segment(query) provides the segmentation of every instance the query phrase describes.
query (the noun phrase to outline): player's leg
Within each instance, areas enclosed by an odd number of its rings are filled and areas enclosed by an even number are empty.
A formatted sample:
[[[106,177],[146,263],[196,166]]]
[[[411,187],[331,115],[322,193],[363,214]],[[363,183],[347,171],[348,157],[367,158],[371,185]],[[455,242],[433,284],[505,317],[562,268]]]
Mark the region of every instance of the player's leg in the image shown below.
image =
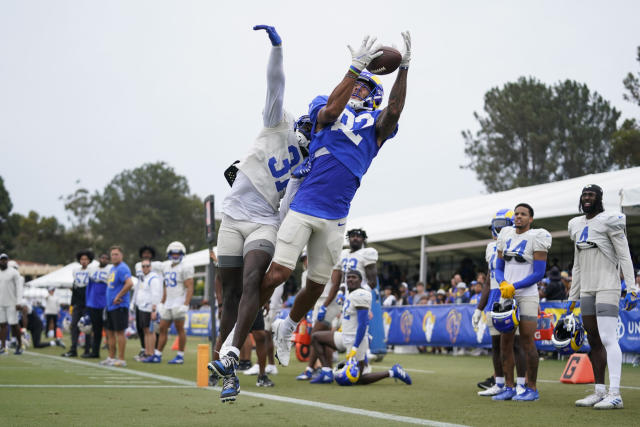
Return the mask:
[[[70,350],[63,354],[62,356],[67,357],[77,357],[77,348],[79,333],[80,332],[77,324],[80,319],[82,315],[82,311],[80,306],[74,305],[72,308],[71,323],[70,327],[71,335],[71,345]]]
[[[511,400],[516,394],[514,378],[514,343],[515,331],[500,334],[500,348],[502,368],[505,380],[505,386],[502,392],[492,397],[493,400]]]
[[[153,356],[154,352],[155,344],[155,334],[152,330],[150,326],[151,326],[151,322],[149,325],[144,328],[145,340],[145,355],[148,357]]]
[[[167,341],[168,337],[168,331],[170,327],[172,321],[169,317],[169,310],[164,309],[161,315],[161,319],[159,327],[160,331],[159,336],[158,348],[157,349],[161,356]]]
[[[620,383],[622,360],[622,353],[619,344],[617,334],[617,321],[619,313],[619,291],[599,291],[596,295],[596,317],[598,329],[601,341],[606,351],[606,357],[609,374],[609,392],[603,400],[595,404],[593,408],[600,409],[612,409],[623,408],[623,403],[620,394]]]
[[[323,384],[332,383],[334,378],[332,368],[332,359],[327,356],[326,348],[341,350],[345,350],[346,348],[343,342],[343,336],[341,332],[323,331],[312,332],[311,343],[322,364],[322,367],[320,373],[310,380],[310,384]]]
[[[605,377],[605,372],[607,360],[607,353],[601,339],[596,316],[596,298],[595,294],[587,293],[582,293],[580,297],[580,306],[583,325],[587,334],[590,347],[589,357],[593,368],[595,383],[595,393],[575,402],[577,406],[591,406],[603,399],[606,394]]]
[[[173,323],[175,327],[178,337],[178,350],[176,356],[167,363],[172,364],[184,364],[184,351],[186,344],[186,332],[184,327],[185,321],[185,316],[181,313],[176,313],[180,310],[179,306],[172,309],[173,314],[175,312]]]
[[[527,387],[536,390],[537,373],[538,369],[539,357],[537,349],[535,345],[535,340],[534,336],[537,326],[537,321],[529,320],[525,320],[521,318],[519,327],[520,333],[520,344],[525,355],[526,359],[526,365]]]
[[[92,348],[91,357],[97,358],[99,357],[100,349],[102,338],[103,322],[102,309],[92,308],[88,308],[89,314],[91,320],[93,337],[92,344]]]
[[[12,335],[16,337],[16,347],[15,354],[17,355],[22,354],[23,349],[22,346],[22,335],[21,333],[19,323],[18,325],[17,320],[16,318],[16,323],[12,325],[11,326],[11,331]]]
[[[144,326],[142,320],[142,312],[136,305],[135,310],[135,319],[136,329],[138,333],[138,337],[140,342],[140,353],[136,356],[136,360],[140,360],[143,358],[146,351],[145,339]]]
[[[115,315],[114,330],[115,338],[117,343],[118,359],[114,362],[114,366],[118,366],[122,367],[126,366],[125,358],[126,340],[125,331],[128,325],[128,308],[121,307],[112,311]]]
[[[242,258],[240,255],[239,259],[235,259],[233,263],[236,267],[219,267],[219,271],[222,284],[222,297],[223,301],[221,309],[220,326],[220,335],[216,345],[216,353],[213,360],[219,359],[220,351],[223,344],[231,332],[237,319],[238,309],[242,292]]]
[[[5,353],[5,343],[7,339],[8,335],[8,327],[7,318],[6,307],[0,307],[0,353]]]
[[[502,366],[500,344],[500,334],[492,325],[490,318],[488,318],[490,335],[492,344],[492,363],[494,371],[494,376],[495,380],[494,384],[488,387],[484,390],[478,392],[478,395],[483,396],[493,396],[502,392],[505,384],[505,379]]]
[[[525,353],[520,342],[520,336],[519,329],[517,329],[514,339],[514,356],[516,375],[516,386],[519,390],[520,388],[525,389],[525,379],[527,371],[527,361]]]

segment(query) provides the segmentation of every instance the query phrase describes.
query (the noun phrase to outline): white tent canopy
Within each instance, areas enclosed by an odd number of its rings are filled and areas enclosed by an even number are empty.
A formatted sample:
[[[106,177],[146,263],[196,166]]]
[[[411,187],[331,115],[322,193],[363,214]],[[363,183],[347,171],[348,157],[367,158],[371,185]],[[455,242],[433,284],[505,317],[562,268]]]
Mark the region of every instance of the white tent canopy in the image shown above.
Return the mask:
[[[73,262],[60,269],[35,279],[26,283],[27,286],[34,287],[46,287],[44,288],[53,287],[58,288],[62,287],[67,288],[71,288],[73,283],[73,270],[81,267],[78,262]],[[99,266],[98,260],[93,260],[89,266]]]
[[[636,185],[636,186],[624,188],[620,190],[620,202],[623,212],[628,215],[640,215],[640,185]]]
[[[578,203],[581,189],[588,184],[596,184],[602,187],[604,193],[603,202],[606,210],[621,210],[619,194],[622,189],[640,183],[640,167],[628,169],[584,176],[567,180],[527,187],[451,201],[364,217],[348,219],[348,228],[365,228],[370,243],[389,240],[400,239],[479,227],[488,225],[495,212],[503,208],[513,207],[520,202],[526,202],[534,208],[535,218],[539,219],[578,214]],[[626,193],[636,195],[636,200],[640,205],[640,187],[635,187],[634,192]],[[428,188],[426,185],[419,188]]]

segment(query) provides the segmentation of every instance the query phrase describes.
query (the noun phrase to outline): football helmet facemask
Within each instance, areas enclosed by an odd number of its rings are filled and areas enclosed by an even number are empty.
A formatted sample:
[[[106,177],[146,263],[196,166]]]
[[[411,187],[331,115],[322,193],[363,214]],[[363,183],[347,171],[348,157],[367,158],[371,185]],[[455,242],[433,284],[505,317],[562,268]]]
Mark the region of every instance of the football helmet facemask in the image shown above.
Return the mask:
[[[502,228],[506,226],[513,226],[513,218],[514,214],[513,210],[509,209],[500,209],[494,216],[491,222],[491,227],[492,235],[497,238],[498,235]]]
[[[363,71],[356,80],[356,83],[350,99],[347,104],[355,110],[362,110],[373,111],[380,107],[384,96],[384,92],[381,80],[376,76],[366,71]],[[362,86],[365,86],[369,91],[368,95],[363,98],[358,94]]]
[[[186,248],[182,243],[178,241],[174,241],[169,244],[166,250],[167,257],[173,264],[177,264],[181,262],[183,258],[186,254]]]
[[[303,115],[298,118],[294,124],[294,131],[300,148],[307,148],[310,142],[311,138],[312,123],[309,115]]]
[[[568,354],[579,351],[584,344],[585,332],[581,321],[577,317],[571,314],[558,320],[554,328],[552,339],[552,342],[555,348],[562,354]]]
[[[79,320],[77,324],[79,330],[85,334],[90,334],[92,331],[92,327],[91,320],[89,315],[85,314]]]

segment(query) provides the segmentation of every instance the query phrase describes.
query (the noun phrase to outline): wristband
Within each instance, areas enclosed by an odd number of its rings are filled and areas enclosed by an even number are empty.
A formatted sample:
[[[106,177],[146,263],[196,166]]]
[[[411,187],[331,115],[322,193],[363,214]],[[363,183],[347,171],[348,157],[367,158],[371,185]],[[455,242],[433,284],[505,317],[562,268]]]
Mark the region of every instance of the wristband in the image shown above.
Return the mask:
[[[351,65],[349,69],[349,73],[353,73],[357,78],[361,73],[361,70],[357,69],[355,66]]]

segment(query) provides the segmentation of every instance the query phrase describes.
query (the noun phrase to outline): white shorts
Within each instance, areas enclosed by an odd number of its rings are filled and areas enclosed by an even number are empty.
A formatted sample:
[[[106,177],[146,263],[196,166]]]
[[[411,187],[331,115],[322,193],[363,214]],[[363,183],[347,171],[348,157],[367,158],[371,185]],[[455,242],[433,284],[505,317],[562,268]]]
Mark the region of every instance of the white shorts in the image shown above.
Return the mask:
[[[334,319],[341,313],[342,307],[334,301],[326,307],[326,312],[325,317],[323,321],[329,324],[332,324]],[[326,300],[326,297],[320,297],[314,306],[312,320],[313,318],[313,324],[315,325],[317,321],[317,317],[319,308],[323,305]]]
[[[162,320],[171,321],[178,321],[183,320],[187,317],[188,309],[185,305],[180,305],[178,306],[172,306],[174,307],[167,306],[163,306],[159,309],[159,313]]]
[[[336,348],[339,352],[345,352],[351,349],[355,341],[355,337],[344,336],[342,332],[335,331],[333,337]],[[369,348],[369,341],[367,336],[365,336],[362,341],[358,349],[355,357],[358,362],[364,360],[366,356],[367,352]]]
[[[308,279],[316,283],[324,285],[329,280],[333,267],[337,262],[344,242],[346,219],[334,220],[329,220],[315,217],[290,210],[283,222],[277,234],[277,241],[273,261],[287,268],[294,270],[303,248],[307,245],[308,265]]]
[[[0,306],[0,324],[7,323],[10,325],[14,325],[18,324],[18,320],[17,311],[15,306]]]
[[[539,308],[539,296],[515,296],[514,298],[518,304],[520,320],[531,321],[536,321],[537,323]]]
[[[262,250],[272,256],[274,252],[277,230],[276,226],[256,223],[248,221],[242,221],[236,220],[227,215],[223,215],[222,221],[218,233],[218,240],[217,253],[220,267],[241,267],[243,264],[243,259],[247,252],[254,250]]]

